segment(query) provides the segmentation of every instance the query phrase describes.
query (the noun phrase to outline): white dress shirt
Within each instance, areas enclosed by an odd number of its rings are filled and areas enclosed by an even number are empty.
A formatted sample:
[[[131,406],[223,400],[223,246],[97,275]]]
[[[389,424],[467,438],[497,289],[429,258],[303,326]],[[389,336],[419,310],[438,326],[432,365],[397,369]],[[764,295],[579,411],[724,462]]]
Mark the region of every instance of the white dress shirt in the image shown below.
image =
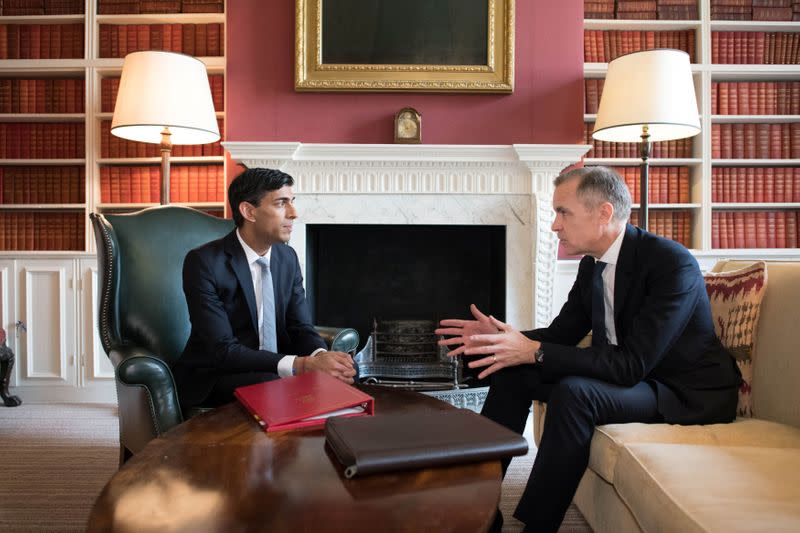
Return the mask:
[[[612,345],[618,345],[616,333],[614,315],[614,300],[615,276],[618,258],[625,232],[625,225],[619,234],[599,260],[607,264],[602,274],[604,289],[604,312],[606,333],[608,343]]]
[[[259,335],[259,346],[263,345],[262,331],[263,319],[261,282],[261,266],[256,261],[261,258],[242,238],[237,228],[236,235],[245,253],[251,275],[255,295],[257,314],[257,323]],[[295,355],[286,355],[279,360],[277,368],[279,377],[285,377],[293,375],[292,371],[295,357]],[[271,265],[271,246],[265,254],[267,263]],[[312,356],[326,349],[320,348],[311,353]]]

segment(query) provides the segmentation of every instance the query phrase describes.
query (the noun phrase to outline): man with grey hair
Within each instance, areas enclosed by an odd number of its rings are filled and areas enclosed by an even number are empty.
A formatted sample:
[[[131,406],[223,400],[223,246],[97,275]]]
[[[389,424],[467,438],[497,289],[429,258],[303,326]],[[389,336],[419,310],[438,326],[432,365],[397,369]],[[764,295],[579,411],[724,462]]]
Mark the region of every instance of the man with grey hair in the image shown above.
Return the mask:
[[[513,516],[526,523],[526,531],[557,531],[588,463],[592,435],[596,425],[627,422],[697,424],[730,422],[734,419],[741,376],[732,356],[724,349],[715,334],[704,281],[696,260],[683,246],[626,223],[632,204],[626,185],[614,170],[603,167],[573,169],[556,178],[553,204],[556,216],[552,226],[567,254],[584,254],[575,282],[558,316],[545,328],[521,332],[471,306],[473,320],[444,319],[436,333],[451,336],[440,343],[457,346],[449,355],[477,356],[468,366],[483,368],[479,378],[492,377],[482,414],[522,434],[532,400],[547,401],[547,414],[541,441],[528,483]],[[583,349],[575,346],[591,331],[592,345]],[[493,528],[498,529],[503,520],[499,513]]]

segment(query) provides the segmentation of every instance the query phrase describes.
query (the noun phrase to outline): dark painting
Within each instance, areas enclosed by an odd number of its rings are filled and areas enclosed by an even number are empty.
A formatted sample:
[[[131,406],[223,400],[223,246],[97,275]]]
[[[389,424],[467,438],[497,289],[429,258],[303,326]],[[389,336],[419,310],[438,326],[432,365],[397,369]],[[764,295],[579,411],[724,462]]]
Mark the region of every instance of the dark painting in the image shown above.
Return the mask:
[[[398,64],[433,65],[486,65],[488,60],[488,0],[323,0],[322,5],[322,64]]]

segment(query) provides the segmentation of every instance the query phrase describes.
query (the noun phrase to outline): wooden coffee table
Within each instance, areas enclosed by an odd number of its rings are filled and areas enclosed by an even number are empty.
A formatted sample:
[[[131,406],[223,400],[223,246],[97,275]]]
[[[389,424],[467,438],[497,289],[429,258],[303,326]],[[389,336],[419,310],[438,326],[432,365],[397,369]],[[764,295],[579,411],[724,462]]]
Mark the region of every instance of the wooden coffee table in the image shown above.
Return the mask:
[[[342,467],[326,447],[322,430],[299,430],[266,434],[238,403],[232,403],[193,418],[152,441],[113,476],[96,501],[89,518],[88,531],[235,531],[306,532],[341,531],[356,532],[485,531],[490,526],[500,498],[501,472],[498,461],[390,473],[345,480]],[[364,386],[360,387],[375,398],[376,414],[451,409],[450,405],[419,393]]]

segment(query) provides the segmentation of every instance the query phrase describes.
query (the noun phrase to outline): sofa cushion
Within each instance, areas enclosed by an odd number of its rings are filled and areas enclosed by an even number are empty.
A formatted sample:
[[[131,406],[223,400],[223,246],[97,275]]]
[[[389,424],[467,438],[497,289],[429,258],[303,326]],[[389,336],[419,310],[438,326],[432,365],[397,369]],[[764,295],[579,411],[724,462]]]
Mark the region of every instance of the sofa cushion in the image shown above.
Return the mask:
[[[705,282],[710,301],[712,316],[716,333],[722,343],[734,356],[741,371],[743,381],[740,388],[737,415],[753,417],[752,401],[753,363],[753,353],[754,335],[758,321],[759,312],[767,281],[767,268],[763,260],[738,270],[725,272],[709,272],[705,274]]]
[[[756,417],[780,422],[800,428],[800,388],[797,383],[800,372],[800,353],[797,346],[797,339],[793,334],[800,322],[800,261],[767,261],[769,285],[762,301],[753,357],[757,361],[753,369],[753,403]],[[720,260],[712,267],[715,272],[738,269],[753,263],[745,260]]]
[[[609,483],[615,483],[615,474],[619,455],[625,445],[647,443],[680,444],[729,446],[759,446],[775,448],[800,448],[800,429],[769,421],[747,418],[739,418],[729,424],[693,425],[631,423],[625,424],[610,424],[597,427],[592,438],[589,467]]]
[[[631,444],[621,453],[616,470],[615,490],[630,509],[643,531],[681,532],[700,531],[744,531],[797,532],[800,525],[800,449],[745,446],[727,446],[672,444]]]

